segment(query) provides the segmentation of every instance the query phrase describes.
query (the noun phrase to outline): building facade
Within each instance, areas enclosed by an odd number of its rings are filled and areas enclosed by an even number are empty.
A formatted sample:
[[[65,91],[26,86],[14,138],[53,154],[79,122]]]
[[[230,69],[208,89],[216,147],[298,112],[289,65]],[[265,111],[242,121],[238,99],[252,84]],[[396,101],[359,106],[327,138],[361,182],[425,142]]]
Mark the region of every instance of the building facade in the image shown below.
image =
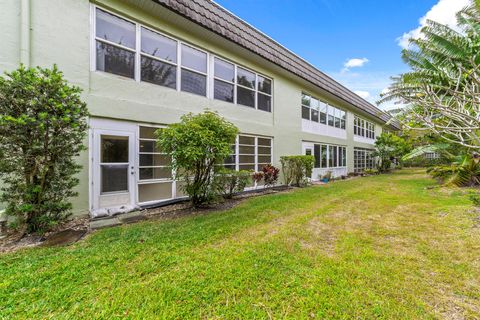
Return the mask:
[[[330,170],[338,176],[373,166],[372,150],[375,139],[387,125],[388,116],[262,33],[214,3],[206,0],[138,0],[2,0],[0,14],[1,35],[0,72],[16,69],[20,65],[50,67],[56,63],[67,80],[83,89],[82,96],[91,113],[87,151],[77,160],[84,166],[80,176],[79,197],[73,200],[75,213],[95,216],[130,210],[183,196],[179,184],[172,179],[169,156],[156,147],[153,132],[157,129],[178,121],[182,115],[189,112],[198,113],[207,108],[218,112],[238,127],[241,133],[232,147],[232,154],[226,161],[226,166],[233,169],[260,170],[264,164],[271,163],[278,166],[282,155],[312,154],[316,158],[313,180]]]

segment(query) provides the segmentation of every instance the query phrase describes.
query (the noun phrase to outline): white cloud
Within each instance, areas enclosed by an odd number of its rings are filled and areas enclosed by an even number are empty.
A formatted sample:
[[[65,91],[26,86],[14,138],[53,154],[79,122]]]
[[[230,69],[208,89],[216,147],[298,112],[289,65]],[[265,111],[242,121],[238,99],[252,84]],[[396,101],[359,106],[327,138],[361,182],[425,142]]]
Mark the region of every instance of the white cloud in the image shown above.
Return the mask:
[[[424,16],[419,19],[419,26],[416,28],[405,33],[397,39],[398,44],[403,48],[408,48],[409,44],[409,39],[413,38],[415,39],[421,37],[421,30],[426,24],[428,19],[430,20],[453,27],[457,26],[456,19],[456,13],[465,7],[472,3],[470,0],[439,0],[437,4],[432,7]]]
[[[364,99],[368,99],[370,97],[370,93],[367,91],[357,90],[353,92]]]
[[[344,63],[344,67],[343,71],[348,71],[350,68],[361,67],[370,61],[366,58],[353,58],[348,60]]]

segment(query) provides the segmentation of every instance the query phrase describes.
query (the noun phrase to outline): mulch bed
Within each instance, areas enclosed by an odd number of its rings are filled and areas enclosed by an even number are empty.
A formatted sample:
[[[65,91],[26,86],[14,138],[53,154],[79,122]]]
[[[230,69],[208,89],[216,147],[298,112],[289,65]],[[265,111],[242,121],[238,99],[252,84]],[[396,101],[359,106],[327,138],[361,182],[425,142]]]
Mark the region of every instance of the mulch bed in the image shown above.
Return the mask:
[[[4,238],[0,239],[0,253],[12,252],[19,249],[40,246],[44,247],[68,245],[77,242],[93,231],[89,227],[90,221],[89,217],[78,217],[58,226],[51,231],[43,235],[30,235],[25,233],[25,230],[9,230]],[[128,217],[122,218],[122,223],[126,224],[149,220],[169,219],[201,214],[205,214],[218,211],[223,211],[234,207],[248,198],[256,197],[271,194],[289,192],[293,187],[279,186],[274,188],[264,189],[247,192],[236,195],[231,199],[227,199],[204,208],[193,208],[188,201],[152,208],[141,210],[142,216]]]

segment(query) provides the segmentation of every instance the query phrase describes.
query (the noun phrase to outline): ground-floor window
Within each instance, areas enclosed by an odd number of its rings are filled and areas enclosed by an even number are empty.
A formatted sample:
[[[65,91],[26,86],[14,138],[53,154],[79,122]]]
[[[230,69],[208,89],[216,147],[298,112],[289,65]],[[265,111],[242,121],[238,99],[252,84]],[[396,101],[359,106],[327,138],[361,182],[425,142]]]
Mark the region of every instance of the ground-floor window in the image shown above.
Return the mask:
[[[373,156],[374,150],[361,148],[354,148],[354,171],[357,172],[361,172],[365,170],[366,169],[374,169],[376,164],[375,157]]]
[[[139,129],[138,160],[139,168],[137,185],[138,189],[138,202],[143,203],[164,200],[173,198],[173,175],[171,165],[171,157],[158,148],[156,141],[155,131],[160,128],[156,127],[149,127],[141,126]]]
[[[269,137],[265,137],[242,134],[237,137],[235,142],[231,147],[232,152],[229,157],[225,160],[224,167],[234,170],[244,170],[261,171],[264,166],[272,163],[273,152],[272,143],[273,139]]]
[[[346,167],[347,163],[346,154],[346,147],[342,146],[322,144],[314,144],[314,150],[313,154],[315,158],[314,168],[327,168]]]

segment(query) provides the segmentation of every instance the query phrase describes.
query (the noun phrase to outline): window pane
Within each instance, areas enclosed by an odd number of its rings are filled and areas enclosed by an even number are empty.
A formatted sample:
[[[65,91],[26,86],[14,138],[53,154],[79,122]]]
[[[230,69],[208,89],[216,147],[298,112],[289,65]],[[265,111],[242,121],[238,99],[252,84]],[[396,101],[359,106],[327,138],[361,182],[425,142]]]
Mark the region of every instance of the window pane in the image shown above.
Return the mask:
[[[325,124],[326,124],[326,121],[327,117],[326,113],[320,113],[320,123]]]
[[[138,192],[139,202],[146,202],[158,200],[163,200],[172,198],[172,182],[166,182],[162,183],[158,183],[138,184]]]
[[[207,54],[203,52],[188,46],[182,44],[182,65],[191,69],[206,73],[207,69]]]
[[[101,165],[101,193],[108,192],[113,192],[128,191],[128,165]]]
[[[341,124],[339,123],[341,123],[340,118],[335,117],[335,127],[340,128]]]
[[[314,167],[316,168],[320,168],[321,163],[320,162],[321,158],[320,151],[320,145],[316,144],[314,146],[314,154],[315,160]]]
[[[258,109],[261,110],[269,112],[271,112],[271,97],[260,93],[258,93]]]
[[[322,168],[326,168],[327,166],[327,147],[326,145],[322,145],[321,148],[321,160],[322,158],[321,164]]]
[[[214,60],[214,73],[215,77],[231,82],[234,82],[234,65],[223,60],[216,58]]]
[[[336,108],[332,106],[329,106],[328,109],[328,114],[334,116],[335,116],[335,112]]]
[[[318,122],[319,122],[319,114],[318,110],[311,109],[311,121]]]
[[[253,164],[249,164],[251,165],[239,165],[239,170],[255,170],[255,165]]]
[[[347,128],[346,127],[346,123],[345,120],[342,119],[341,122],[341,126],[339,126],[343,129]]]
[[[181,90],[183,91],[192,93],[204,96],[206,96],[206,76],[187,70],[183,69],[181,71]]]
[[[330,115],[328,115],[328,125],[333,126],[334,126],[334,117]]]
[[[239,104],[254,108],[255,106],[255,91],[251,90],[237,86],[237,104]]]
[[[302,107],[302,118],[308,120],[310,120],[310,108],[303,106]]]
[[[261,146],[271,146],[271,139],[265,138],[258,138],[258,145]]]
[[[310,102],[311,98],[310,96],[303,93],[302,94],[302,105],[309,106],[310,106]]]
[[[225,157],[224,163],[227,164],[235,164],[236,160],[236,156],[235,155],[232,155],[228,156],[226,159]]]
[[[150,141],[140,140],[139,143],[139,148],[140,152],[160,152],[157,149],[156,141]]]
[[[255,137],[249,136],[239,136],[239,144],[251,145],[255,145]]]
[[[135,54],[132,52],[110,45],[97,41],[96,48],[97,53],[96,64],[96,70],[115,74],[131,78],[134,78],[135,64]]]
[[[271,80],[263,77],[262,76],[258,76],[258,90],[265,93],[270,94],[271,94]]]
[[[157,130],[161,130],[160,128],[152,127],[145,127],[141,126],[140,129],[140,138],[151,139],[156,139],[157,137],[155,133]]]
[[[261,163],[271,163],[271,156],[265,156],[259,155],[258,158],[258,162]]]
[[[319,101],[319,108],[320,112],[327,113],[327,105],[323,102]]]
[[[234,85],[229,83],[214,79],[214,97],[215,99],[224,101],[229,102],[233,102],[234,94]]]
[[[141,48],[142,52],[158,57],[165,60],[177,63],[177,41],[174,40],[154,32],[144,28],[142,28],[141,35]]]
[[[251,146],[239,146],[239,153],[242,154],[254,154],[255,152],[255,147]]]
[[[160,168],[140,168],[139,171],[140,176],[140,180],[163,179],[171,179],[172,177],[172,169],[169,167],[164,167]]]
[[[141,154],[139,155],[140,161],[140,166],[167,166],[171,164],[171,159],[169,155],[159,154]]]
[[[255,163],[255,156],[253,155],[240,155],[239,158],[239,163],[244,163],[242,164],[249,163]]]
[[[175,89],[176,87],[176,66],[171,65],[157,60],[142,56],[141,59],[141,80],[144,81]]]
[[[135,47],[135,24],[127,21],[104,11],[97,9],[96,14],[96,36],[114,43],[118,44],[134,49]]]
[[[239,67],[237,69],[237,83],[243,86],[255,89],[255,74]]]
[[[266,147],[258,146],[258,154],[262,154],[267,155],[271,154],[271,149],[270,147]]]
[[[128,137],[112,136],[101,136],[101,163],[125,163],[129,162],[129,144]]]

